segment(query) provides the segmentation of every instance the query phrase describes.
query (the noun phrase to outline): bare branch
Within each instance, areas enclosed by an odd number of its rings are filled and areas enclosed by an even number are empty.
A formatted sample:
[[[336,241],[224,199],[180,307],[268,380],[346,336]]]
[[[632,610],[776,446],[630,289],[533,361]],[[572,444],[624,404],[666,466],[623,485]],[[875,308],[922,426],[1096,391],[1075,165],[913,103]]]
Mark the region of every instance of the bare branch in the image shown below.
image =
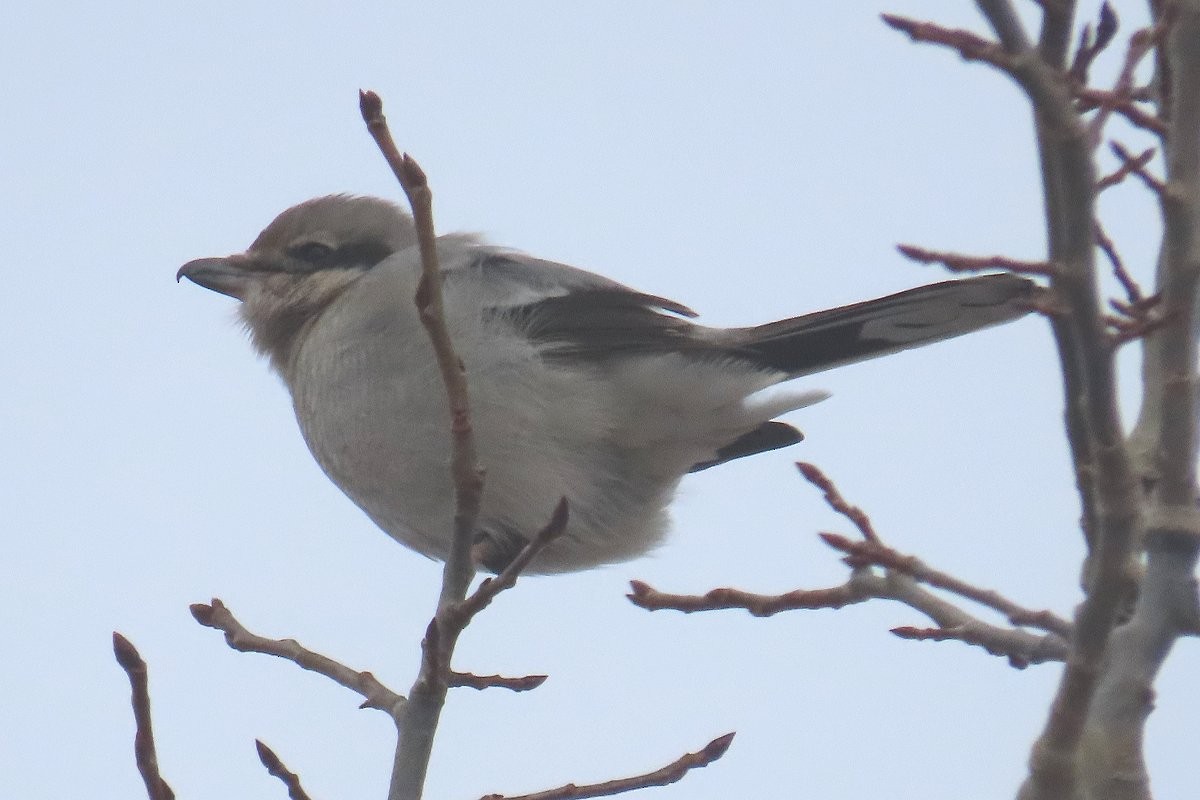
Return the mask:
[[[382,112],[382,100],[373,92],[360,92],[360,110],[368,129],[411,203],[420,248],[422,273],[414,301],[432,344],[446,390],[452,438],[451,468],[456,502],[451,549],[444,566],[438,614],[462,601],[476,572],[471,557],[471,547],[477,527],[484,477],[479,466],[471,421],[469,395],[465,371],[451,340],[444,318],[441,277],[432,211],[432,196],[425,174],[410,156],[399,153]],[[420,673],[410,690],[409,699],[397,721],[400,730],[389,793],[390,800],[404,800],[421,797],[434,737],[447,691],[450,656],[455,648],[458,631],[441,631],[436,615],[430,626],[430,633],[439,634],[434,656],[430,654],[428,639]]]
[[[1018,59],[1011,73],[1027,94],[1033,108],[1042,169],[1049,248],[1047,260],[1055,265],[1050,287],[1069,313],[1051,319],[1060,357],[1067,408],[1067,431],[1083,506],[1083,526],[1091,551],[1085,570],[1087,596],[1078,609],[1071,650],[1046,726],[1031,753],[1029,776],[1021,790],[1022,799],[1071,797],[1076,792],[1076,760],[1088,702],[1094,691],[1105,647],[1119,608],[1131,588],[1126,567],[1139,534],[1140,496],[1124,440],[1117,398],[1113,354],[1097,299],[1099,295],[1095,265],[1094,230],[1096,185],[1091,138],[1072,102],[1070,81],[1039,59]]]
[[[728,733],[713,740],[698,752],[686,754],[663,768],[642,775],[587,785],[568,784],[551,790],[518,796],[494,794],[485,795],[481,800],[582,800],[586,798],[606,797],[643,788],[669,785],[679,781],[690,771],[707,766],[724,755],[734,738],[735,733]]]
[[[913,245],[900,244],[896,246],[900,253],[911,260],[927,264],[934,263],[939,264],[953,272],[972,272],[999,269],[1019,274],[1047,276],[1053,276],[1057,266],[1047,261],[1024,261],[998,255],[990,256],[972,256],[950,252],[930,250]]]
[[[761,617],[792,610],[836,609],[874,599],[894,600],[924,614],[944,629],[952,631],[969,631],[969,635],[950,637],[983,647],[991,654],[1006,657],[1014,667],[1022,668],[1031,664],[1065,660],[1067,643],[1056,634],[1036,635],[1023,630],[1004,628],[986,623],[919,586],[916,579],[897,571],[888,571],[882,576],[866,568],[856,568],[844,584],[824,589],[793,591],[778,595],[761,595],[730,588],[715,589],[699,596],[661,593],[642,581],[631,581],[631,593],[627,595],[633,604],[648,610],[675,610],[687,613],[726,609],[743,609],[755,616]]]
[[[1109,260],[1112,266],[1114,275],[1121,284],[1125,292],[1131,307],[1141,306],[1145,299],[1140,287],[1127,270],[1113,242],[1107,234],[1099,220],[1094,220],[1094,235],[1097,244]]]
[[[1102,138],[1103,130],[1112,111],[1119,107],[1126,117],[1139,119],[1134,124],[1154,130],[1153,118],[1143,116],[1133,103],[1131,96],[1134,86],[1134,72],[1140,62],[1154,46],[1159,37],[1159,30],[1151,28],[1146,28],[1135,32],[1131,37],[1122,68],[1111,92],[1106,95],[1093,95],[1091,99],[1098,100],[1098,112],[1089,124],[1088,131],[1089,140],[1093,149],[1098,146]],[[1161,129],[1155,132],[1164,133]]]
[[[891,629],[891,633],[902,639],[912,641],[933,641],[937,642],[958,641],[985,649],[989,654],[1006,657],[1014,669],[1024,669],[1031,665],[1045,661],[1064,661],[1067,653],[1067,643],[1049,636],[1042,637],[1031,653],[1025,642],[1015,638],[1024,632],[1003,629],[970,621],[956,626],[932,628],[921,628],[909,626],[902,626]]]
[[[544,548],[564,533],[569,519],[569,505],[564,497],[557,505],[547,525],[535,535],[499,575],[484,580],[471,595],[459,602],[443,606],[429,625],[423,645],[423,665],[421,681],[439,684],[438,691],[444,694],[446,688],[455,685],[450,665],[456,639],[475,616],[486,607],[500,593],[514,586],[520,574]]]
[[[1158,76],[1164,99],[1161,114],[1169,123],[1164,152],[1166,182],[1147,183],[1157,191],[1163,214],[1163,240],[1156,277],[1162,316],[1170,321],[1144,340],[1142,413],[1129,440],[1152,496],[1145,526],[1146,561],[1133,614],[1111,637],[1102,678],[1089,708],[1084,777],[1090,794],[1118,800],[1147,800],[1151,795],[1143,748],[1145,722],[1153,707],[1154,681],[1178,637],[1195,632],[1200,611],[1194,575],[1200,550],[1200,514],[1197,510],[1197,333],[1200,321],[1196,306],[1200,287],[1200,91],[1200,4],[1191,1],[1155,6],[1158,28],[1167,32],[1158,54]]]
[[[162,777],[160,773],[153,733],[150,706],[147,665],[133,644],[121,634],[113,632],[113,647],[116,660],[126,673],[131,685],[131,699],[135,721],[135,731],[134,748],[137,767],[145,784],[149,800],[174,800],[174,792]]]
[[[291,800],[311,800],[310,796],[303,789],[298,775],[289,771],[273,750],[260,740],[255,739],[256,750],[261,761],[266,768],[269,774],[280,779],[286,787]]]
[[[1013,60],[1001,45],[996,42],[985,39],[969,31],[961,29],[950,29],[930,22],[920,21],[884,13],[881,17],[885,24],[908,35],[914,42],[938,44],[956,50],[965,61],[979,61],[992,65],[1005,72],[1010,72],[1013,66]]]
[[[631,592],[626,596],[635,605],[649,611],[674,610],[686,613],[732,609],[746,610],[755,617],[767,617],[785,611],[823,609],[836,609],[863,602],[876,596],[864,580],[856,582],[853,577],[842,585],[825,589],[795,590],[776,595],[763,595],[732,588],[717,588],[700,595],[673,594],[660,592],[641,580],[630,580]]]
[[[1114,330],[1110,337],[1112,347],[1119,347],[1131,342],[1144,339],[1154,332],[1175,321],[1166,316],[1154,315],[1148,311],[1131,317],[1119,316],[1112,316],[1108,317],[1108,323]]]
[[[483,484],[483,475],[478,463],[471,422],[468,386],[462,363],[454,347],[444,320],[441,280],[432,210],[432,196],[424,171],[408,154],[401,154],[393,140],[382,112],[382,100],[373,91],[360,92],[360,110],[369,131],[407,196],[412,208],[421,253],[422,273],[415,301],[433,346],[447,395],[451,422],[452,442],[451,462],[456,502],[453,543],[445,564],[442,593],[438,607],[462,600],[475,573],[470,556],[470,547],[475,533]]]
[[[1068,73],[1072,81],[1081,86],[1086,86],[1090,67],[1095,58],[1110,44],[1119,27],[1118,18],[1108,2],[1104,2],[1101,6],[1093,40],[1092,35],[1092,26],[1088,24],[1083,27],[1076,53]],[[1070,35],[1071,17],[1070,9],[1060,8],[1064,6],[1070,7],[1073,3],[1058,3],[1054,12],[1048,7],[1044,7],[1046,22],[1043,28],[1043,41],[1039,48],[1046,57],[1045,40],[1052,25],[1057,28],[1054,35],[1060,48],[1061,60],[1046,58],[1047,62],[1061,66],[1065,61],[1065,47]]]
[[[450,687],[463,687],[481,690],[489,688],[502,688],[517,692],[530,691],[542,685],[547,679],[548,675],[531,675],[516,677],[509,677],[498,675],[492,675],[484,676],[452,671],[448,681]]]
[[[1126,177],[1138,170],[1144,170],[1157,152],[1156,148],[1150,147],[1137,156],[1123,159],[1122,165],[1116,170],[1097,181],[1097,192],[1101,192],[1124,181]]]
[[[1139,156],[1134,156],[1125,149],[1123,145],[1114,141],[1110,145],[1112,151],[1122,162],[1122,169],[1128,174],[1135,174],[1150,189],[1160,197],[1165,190],[1165,186],[1161,180],[1150,174],[1146,166],[1146,161],[1142,161],[1145,153]]]
[[[1077,108],[1082,112],[1103,108],[1119,114],[1134,126],[1161,136],[1166,133],[1167,125],[1162,119],[1141,109],[1138,105],[1132,89],[1128,96],[1118,95],[1113,91],[1084,87],[1080,87],[1074,90],[1074,96],[1078,99]]]
[[[556,506],[549,521],[528,543],[499,575],[484,580],[471,595],[459,603],[443,610],[444,622],[456,625],[460,631],[500,593],[512,587],[521,573],[542,550],[565,532],[569,519],[569,506],[566,498],[562,498]]]
[[[1047,610],[1035,611],[1019,605],[993,590],[983,589],[946,573],[932,568],[917,557],[903,554],[879,542],[858,542],[833,533],[820,533],[820,538],[828,545],[847,554],[846,562],[853,567],[878,566],[908,575],[919,582],[945,590],[978,603],[1002,614],[1014,625],[1038,628],[1057,635],[1065,640],[1073,634],[1070,622]]]
[[[385,686],[369,672],[355,670],[328,657],[307,649],[293,639],[269,639],[248,631],[219,599],[214,598],[210,604],[194,604],[189,607],[193,617],[202,625],[222,631],[229,646],[236,651],[266,654],[287,660],[304,669],[318,673],[363,697],[364,701],[359,707],[377,709],[395,716],[406,700]]]
[[[823,533],[819,537],[828,545],[847,554],[843,560],[852,570],[848,581],[838,586],[812,590],[797,590],[778,595],[762,595],[731,588],[714,589],[701,596],[660,593],[642,581],[631,581],[630,601],[647,610],[673,609],[687,613],[737,608],[761,617],[792,610],[836,609],[874,599],[896,600],[922,613],[939,625],[940,634],[918,637],[959,640],[985,648],[990,654],[1006,656],[1013,667],[1022,668],[1033,663],[1065,659],[1072,626],[1049,611],[1034,611],[1018,605],[992,590],[985,590],[930,567],[915,557],[907,556],[886,546],[871,525],[865,512],[847,502],[831,479],[812,464],[798,463],[802,475],[825,494],[826,501],[855,524],[865,538],[860,542],[837,534]],[[1019,629],[1008,629],[986,623],[919,586],[922,582],[979,603],[1006,615],[1014,625],[1039,628],[1048,632],[1041,637]],[[881,577],[871,567],[882,567],[885,571]]]
[[[1016,12],[1009,0],[976,0],[976,5],[992,27],[1004,48],[1007,52],[1017,54],[1026,52],[1030,50],[1030,45],[1028,37]]]
[[[832,509],[846,517],[861,533],[866,540],[872,542],[881,541],[873,528],[868,515],[859,507],[851,505],[845,500],[836,486],[820,469],[811,463],[797,461],[796,465],[802,476],[817,488],[824,493],[825,499]]]

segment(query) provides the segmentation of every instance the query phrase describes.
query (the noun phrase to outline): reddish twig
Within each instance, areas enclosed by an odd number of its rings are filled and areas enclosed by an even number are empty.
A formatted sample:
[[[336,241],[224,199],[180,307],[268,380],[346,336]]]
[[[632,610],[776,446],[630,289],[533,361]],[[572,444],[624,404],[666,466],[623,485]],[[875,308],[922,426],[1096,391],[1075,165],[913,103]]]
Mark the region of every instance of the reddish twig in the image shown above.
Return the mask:
[[[755,617],[767,617],[784,611],[826,609],[837,609],[869,600],[873,596],[851,581],[835,587],[810,590],[795,590],[776,595],[763,595],[732,588],[717,588],[700,595],[673,594],[660,592],[641,580],[630,580],[631,591],[626,597],[635,605],[649,611],[674,610],[686,613],[733,609],[745,610]]]
[[[1164,327],[1170,320],[1170,316],[1159,316],[1146,313],[1135,316],[1131,319],[1123,316],[1108,316],[1106,320],[1108,325],[1114,329],[1110,336],[1110,345],[1116,348],[1135,340],[1143,338],[1149,334]]]
[[[1144,170],[1157,152],[1156,148],[1150,147],[1137,156],[1124,162],[1116,170],[1097,181],[1096,190],[1100,192],[1124,181],[1124,179],[1137,170]]]
[[[484,580],[470,596],[446,611],[446,621],[452,621],[462,629],[477,614],[481,611],[500,593],[512,587],[521,573],[545,547],[564,534],[569,521],[569,505],[566,498],[561,498],[546,525],[528,542],[511,562],[498,575]]]
[[[285,659],[304,669],[318,673],[355,692],[365,699],[360,708],[372,708],[395,714],[406,699],[385,686],[369,672],[355,670],[328,657],[307,649],[293,639],[269,639],[250,632],[240,623],[220,600],[214,598],[210,604],[194,604],[189,607],[193,617],[202,625],[222,631],[229,647],[240,652],[255,652]]]
[[[825,543],[846,554],[844,561],[851,569],[851,575],[844,584],[828,588],[793,591],[776,595],[764,595],[731,588],[718,588],[701,595],[664,594],[641,581],[631,581],[630,601],[647,610],[676,610],[686,613],[737,608],[761,617],[792,610],[836,609],[874,599],[890,599],[904,604],[930,617],[948,637],[983,647],[991,654],[1006,656],[1015,668],[1051,660],[1064,661],[1072,631],[1070,623],[1048,611],[1034,611],[1020,606],[992,590],[986,590],[932,568],[913,556],[904,555],[883,544],[863,511],[847,502],[828,477],[812,464],[797,464],[805,478],[823,491],[830,506],[852,520],[865,537],[860,541],[832,533],[819,534]],[[1004,614],[1016,628],[1004,628],[984,622],[922,587],[922,583],[957,595]],[[1020,628],[1029,627],[1046,631],[1045,635],[1036,635]],[[880,567],[885,571],[880,575],[873,568]]]
[[[1113,152],[1122,162],[1123,166],[1127,166],[1129,172],[1137,176],[1145,185],[1159,196],[1162,197],[1166,190],[1165,183],[1150,173],[1144,164],[1139,163],[1139,157],[1132,156],[1119,142],[1110,142],[1110,147]]]
[[[444,317],[441,270],[438,262],[431,193],[425,173],[409,155],[400,153],[390,133],[379,96],[373,92],[360,92],[360,111],[368,130],[410,201],[419,244],[422,272],[414,301],[433,348],[446,392],[452,442],[451,467],[455,504],[451,545],[445,562],[437,612],[429,627],[421,668],[402,712],[395,717],[399,733],[388,797],[393,799],[421,796],[436,731],[447,692],[450,659],[460,630],[444,630],[439,618],[446,610],[462,603],[476,572],[470,555],[480,509],[484,479],[476,451],[465,370],[452,342]],[[431,637],[438,645],[430,647]]]
[[[306,793],[301,784],[298,775],[289,771],[276,754],[262,741],[256,739],[255,743],[258,756],[270,775],[279,778],[287,788],[289,797],[293,800],[311,800],[310,796]]]
[[[1131,306],[1136,306],[1143,302],[1144,296],[1139,286],[1128,271],[1125,266],[1111,239],[1107,234],[1099,220],[1094,220],[1094,234],[1097,245],[1105,254],[1112,266],[1114,275],[1121,284]]]
[[[1121,96],[1110,90],[1082,87],[1074,90],[1074,96],[1078,99],[1077,108],[1082,112],[1102,108],[1119,114],[1134,126],[1161,136],[1167,132],[1167,123],[1154,114],[1144,110],[1137,105],[1139,99],[1132,94]]]
[[[503,591],[514,587],[523,570],[552,542],[562,536],[570,519],[570,507],[564,497],[554,509],[549,522],[523,547],[498,576],[484,579],[467,599],[441,607],[426,629],[425,640],[421,643],[422,661],[425,665],[421,673],[427,675],[426,680],[442,680],[446,687],[470,684],[455,684],[450,662],[458,636],[476,615],[486,608]]]
[[[495,794],[486,795],[480,800],[581,800],[588,798],[605,797],[644,788],[669,785],[679,781],[690,771],[705,767],[723,756],[730,746],[735,734],[728,733],[711,741],[699,751],[685,754],[675,761],[660,769],[642,775],[587,785],[568,784],[554,789],[519,796]]]
[[[133,644],[121,634],[113,632],[113,649],[117,661],[127,675],[131,685],[131,699],[135,722],[134,748],[136,765],[145,784],[149,800],[175,800],[173,791],[160,774],[151,720],[147,665]]]
[[[565,498],[560,500],[546,525],[525,546],[500,574],[482,581],[473,593],[461,601],[443,606],[429,624],[423,644],[423,680],[440,682],[448,687],[453,685],[450,665],[454,643],[475,615],[487,607],[498,594],[514,586],[520,574],[541,551],[564,533],[569,519],[569,506]]]
[[[914,42],[938,44],[953,49],[966,61],[978,61],[990,64],[1006,72],[1010,72],[1013,67],[1013,58],[996,42],[985,39],[967,30],[947,28],[930,22],[916,20],[884,13],[881,17],[885,24],[908,35]]]
[[[1146,28],[1136,31],[1130,38],[1124,62],[1110,93],[1090,93],[1089,100],[1096,103],[1097,113],[1088,125],[1088,138],[1093,150],[1100,144],[1103,130],[1111,113],[1115,110],[1122,114],[1134,124],[1154,131],[1163,136],[1167,129],[1163,121],[1141,111],[1132,100],[1134,72],[1141,61],[1158,43],[1166,29],[1165,24],[1161,23],[1151,28]]]
[[[489,688],[502,688],[517,692],[530,691],[542,685],[547,679],[548,675],[531,675],[516,677],[507,677],[499,675],[492,675],[484,676],[461,672],[451,671],[448,684],[452,687],[463,687],[481,690]]]
[[[805,462],[797,462],[796,465],[802,476],[822,492],[827,503],[832,509],[846,517],[861,533],[866,540],[872,542],[880,542],[868,516],[861,508],[848,503],[841,494],[834,483],[815,465]]]
[[[921,583],[936,587],[973,601],[1001,613],[1014,625],[1036,627],[1069,640],[1071,634],[1071,623],[1047,610],[1036,611],[1024,607],[1008,599],[995,590],[984,589],[931,567],[915,556],[903,554],[877,541],[873,542],[855,541],[835,533],[820,533],[820,538],[829,546],[847,554],[846,563],[854,568],[878,566],[905,574]]]
[[[631,581],[630,602],[647,610],[675,610],[688,613],[726,609],[741,609],[760,617],[793,610],[836,609],[874,599],[894,600],[923,613],[945,630],[970,630],[970,637],[954,637],[982,647],[989,653],[1006,657],[1011,665],[1021,668],[1030,664],[1066,660],[1067,642],[1055,633],[1037,635],[1018,628],[1005,628],[984,622],[921,587],[916,579],[898,571],[889,571],[880,576],[868,568],[857,568],[845,583],[831,588],[811,590],[797,590],[778,595],[762,595],[731,588],[714,589],[700,596],[661,593],[642,581]],[[1032,625],[1035,621],[1046,627],[1053,623],[1033,613],[1024,623]]]
[[[944,251],[935,251],[908,244],[900,244],[896,246],[900,253],[911,260],[927,264],[934,263],[939,264],[953,272],[972,272],[999,269],[1018,274],[1051,276],[1055,274],[1056,266],[1046,261],[1025,261],[997,255],[991,256],[974,256]]]
[[[464,369],[445,324],[441,283],[432,210],[432,195],[424,172],[413,158],[396,147],[382,110],[382,99],[372,91],[360,92],[360,110],[368,130],[409,200],[418,237],[422,269],[415,300],[422,321],[432,344],[448,399],[452,440],[451,464],[456,502],[453,543],[445,564],[442,593],[439,607],[463,598],[475,572],[470,556],[470,547],[474,536],[483,486],[483,474],[478,464],[471,421],[468,386]]]
[[[1088,72],[1093,61],[1112,41],[1118,29],[1118,19],[1108,2],[1104,2],[1100,9],[1094,39],[1092,33],[1092,27],[1089,23],[1083,27],[1075,57],[1068,72],[1069,78],[1078,85],[1085,86],[1088,80]]]
[[[1035,662],[1028,659],[1023,655],[1003,648],[994,648],[988,631],[971,624],[965,624],[949,628],[922,628],[910,626],[902,626],[891,629],[891,633],[902,639],[912,641],[933,641],[938,642],[957,641],[983,648],[993,655],[1006,657],[1012,667],[1023,670]]]

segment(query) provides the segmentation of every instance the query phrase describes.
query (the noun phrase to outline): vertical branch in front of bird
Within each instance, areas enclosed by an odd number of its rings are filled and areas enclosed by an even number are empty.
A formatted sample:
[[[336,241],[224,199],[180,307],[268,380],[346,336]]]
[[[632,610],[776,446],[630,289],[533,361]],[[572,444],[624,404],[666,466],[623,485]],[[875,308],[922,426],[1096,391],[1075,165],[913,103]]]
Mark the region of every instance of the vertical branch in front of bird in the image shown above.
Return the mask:
[[[1146,558],[1135,607],[1129,620],[1114,632],[1103,675],[1092,704],[1084,749],[1089,796],[1112,798],[1150,798],[1150,781],[1142,751],[1145,723],[1152,709],[1154,680],[1179,636],[1200,634],[1200,611],[1194,574],[1200,549],[1200,513],[1197,509],[1197,336],[1200,330],[1197,302],[1200,291],[1200,1],[1155,6],[1159,15],[1146,37],[1158,44],[1159,117],[1167,122],[1164,137],[1165,180],[1144,180],[1161,206],[1163,237],[1157,266],[1155,290],[1164,323],[1144,339],[1142,407],[1130,443],[1149,496],[1144,535]]]
[[[368,129],[409,199],[418,236],[422,267],[422,274],[414,300],[433,347],[446,390],[452,439],[451,468],[455,498],[452,547],[445,563],[437,612],[428,627],[423,646],[425,655],[408,699],[396,717],[399,733],[388,800],[414,800],[421,796],[435,734],[448,688],[451,655],[461,626],[443,625],[446,613],[463,600],[474,574],[470,551],[480,507],[483,483],[472,432],[468,387],[464,367],[454,348],[444,318],[441,277],[437,256],[431,193],[424,173],[410,156],[400,153],[391,136],[382,109],[382,100],[373,92],[360,92],[360,110]]]
[[[399,151],[392,138],[382,111],[382,101],[376,93],[360,91],[360,110],[369,131],[405,193],[411,206],[419,244],[422,272],[414,302],[431,341],[446,391],[452,436],[451,470],[456,502],[452,547],[446,560],[439,608],[462,601],[475,572],[470,555],[472,539],[476,527],[483,487],[483,473],[479,466],[472,429],[468,386],[464,366],[454,347],[444,317],[441,271],[438,261],[431,192],[424,172],[412,157]]]
[[[484,475],[479,465],[472,427],[467,379],[464,366],[454,347],[445,320],[440,269],[432,210],[432,196],[426,176],[416,161],[396,148],[382,111],[382,101],[374,92],[360,92],[360,110],[368,129],[409,200],[418,237],[422,271],[414,301],[431,342],[446,391],[452,447],[451,470],[455,499],[452,544],[444,566],[442,586],[436,613],[427,627],[420,670],[405,703],[396,706],[393,715],[399,733],[388,800],[415,800],[421,796],[442,707],[450,685],[537,686],[542,676],[530,676],[525,681],[493,680],[452,672],[451,661],[459,636],[472,619],[500,592],[512,587],[521,571],[551,542],[564,533],[570,514],[564,497],[547,523],[497,577],[484,581],[469,598],[467,592],[475,573],[471,550],[481,504]]]

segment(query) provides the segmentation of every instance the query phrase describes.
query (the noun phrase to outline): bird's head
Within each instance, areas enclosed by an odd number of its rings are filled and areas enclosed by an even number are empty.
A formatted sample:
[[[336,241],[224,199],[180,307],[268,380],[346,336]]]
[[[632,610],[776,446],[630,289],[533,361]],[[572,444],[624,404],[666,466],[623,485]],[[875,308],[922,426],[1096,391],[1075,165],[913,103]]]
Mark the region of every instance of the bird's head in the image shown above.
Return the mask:
[[[283,211],[263,230],[243,254],[192,260],[178,270],[177,279],[187,278],[200,286],[243,301],[239,311],[257,350],[268,356],[276,367],[282,369],[299,335],[327,306],[364,273],[395,252],[417,244],[412,219],[394,203],[378,198],[334,194],[307,201]]]

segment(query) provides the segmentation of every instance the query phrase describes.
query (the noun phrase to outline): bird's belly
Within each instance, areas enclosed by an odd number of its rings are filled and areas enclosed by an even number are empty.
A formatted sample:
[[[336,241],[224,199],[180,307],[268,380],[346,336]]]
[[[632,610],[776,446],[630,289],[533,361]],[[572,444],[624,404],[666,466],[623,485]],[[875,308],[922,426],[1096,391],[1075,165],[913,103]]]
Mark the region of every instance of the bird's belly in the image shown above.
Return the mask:
[[[547,549],[533,566],[535,572],[571,571],[630,558],[652,548],[666,530],[665,508],[678,481],[643,470],[644,461],[615,442],[613,434],[623,423],[612,416],[617,405],[602,375],[564,371],[514,347],[499,347],[485,354],[468,344],[463,350],[470,387],[473,428],[479,460],[485,474],[480,525],[494,525],[530,538],[548,519],[559,499],[567,498],[571,513],[566,535]],[[454,509],[450,469],[450,421],[443,385],[426,349],[429,344],[423,339],[369,352],[322,343],[320,360],[300,352],[291,385],[296,412],[306,443],[327,475],[389,535],[422,554],[443,560],[449,551]]]

